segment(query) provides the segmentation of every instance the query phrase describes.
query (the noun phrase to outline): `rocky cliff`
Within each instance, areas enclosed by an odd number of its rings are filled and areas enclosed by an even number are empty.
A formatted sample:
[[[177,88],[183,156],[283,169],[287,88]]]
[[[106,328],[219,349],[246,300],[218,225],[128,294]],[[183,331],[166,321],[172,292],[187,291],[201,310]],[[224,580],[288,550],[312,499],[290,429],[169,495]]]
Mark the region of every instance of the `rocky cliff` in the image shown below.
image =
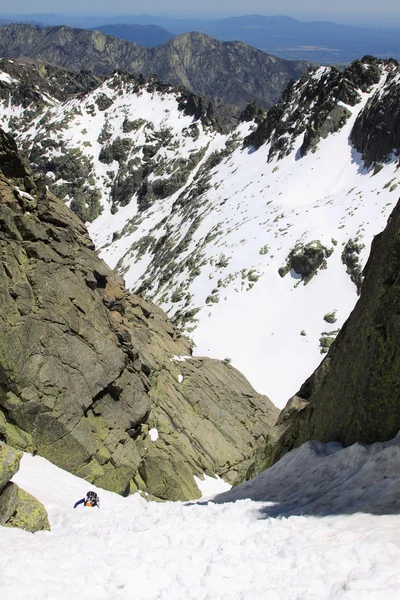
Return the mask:
[[[394,69],[389,73],[387,84],[381,94],[377,90],[368,101],[365,107],[356,120],[351,136],[351,140],[355,147],[362,155],[367,167],[377,161],[388,162],[394,155],[398,155],[398,148],[400,136],[400,76],[399,69]],[[392,65],[397,65],[396,61],[391,61]]]
[[[0,439],[17,448],[40,454],[60,466],[98,485],[123,494],[139,490],[152,496],[176,500],[199,497],[199,493],[193,475],[219,475],[230,481],[243,477],[255,448],[265,443],[265,435],[276,419],[278,411],[267,398],[256,393],[239,373],[228,364],[204,358],[192,358],[189,340],[179,335],[160,309],[125,290],[122,279],[113,273],[96,254],[82,222],[41,183],[35,181],[28,165],[18,153],[13,139],[0,130],[0,307]]]
[[[400,295],[400,201],[389,218],[386,229],[373,240],[370,256],[364,271],[365,277],[362,287],[360,299],[332,345],[326,357],[310,378],[306,380],[295,396],[290,399],[269,436],[266,451],[258,459],[252,473],[271,465],[287,452],[309,440],[334,441],[349,445],[355,442],[370,443],[392,439],[400,429],[400,319],[399,315]]]
[[[257,128],[246,139],[246,145],[257,149],[267,142],[270,142],[268,160],[285,157],[292,151],[302,135],[303,140],[298,152],[297,159],[316,151],[321,140],[341,130],[351,116],[351,108],[362,102],[362,94],[369,93],[385,77],[387,77],[385,92],[377,91],[369,100],[366,108],[359,116],[351,134],[351,139],[357,150],[363,152],[367,144],[366,137],[370,140],[368,146],[376,145],[377,138],[381,137],[382,124],[378,124],[378,120],[382,121],[383,117],[379,117],[381,109],[381,97],[385,97],[385,104],[394,109],[398,95],[398,65],[396,60],[381,60],[366,55],[362,60],[357,60],[350,64],[343,72],[333,67],[323,67],[304,75],[297,81],[293,81],[285,90],[279,102],[260,121]],[[384,154],[377,148],[374,155],[368,156],[368,167],[375,160],[387,158],[388,151]],[[392,137],[386,145],[392,149],[397,147]],[[372,123],[374,131],[373,140],[370,134]],[[384,115],[392,114],[386,108]],[[397,120],[397,113],[392,115]],[[393,134],[397,131],[394,127]]]
[[[203,34],[194,32],[175,37],[166,44],[153,48],[145,47],[95,31],[58,27],[41,28],[22,24],[1,26],[0,45],[0,56],[10,58],[21,58],[48,63],[75,70],[87,69],[96,74],[110,73],[117,69],[124,69],[132,73],[148,76],[155,73],[159,79],[174,85],[183,85],[189,90],[202,95],[210,96],[231,105],[242,106],[255,100],[262,106],[268,107],[275,103],[290,80],[300,77],[309,67],[309,63],[302,61],[289,61],[266,54],[241,42],[221,42]]]

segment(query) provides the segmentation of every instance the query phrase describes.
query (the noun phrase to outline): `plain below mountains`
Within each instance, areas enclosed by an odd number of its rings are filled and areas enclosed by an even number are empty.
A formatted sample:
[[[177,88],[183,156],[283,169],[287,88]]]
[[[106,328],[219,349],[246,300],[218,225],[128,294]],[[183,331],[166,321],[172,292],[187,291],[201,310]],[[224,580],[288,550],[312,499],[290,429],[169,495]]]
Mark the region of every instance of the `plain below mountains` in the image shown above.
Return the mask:
[[[63,25],[90,29],[105,26],[114,26],[122,24],[133,28],[140,27],[159,26],[174,35],[195,31],[211,36],[221,41],[240,41],[282,58],[294,60],[309,60],[322,64],[347,64],[367,54],[383,58],[394,58],[400,61],[399,21],[391,23],[391,27],[375,26],[347,26],[339,23],[318,21],[306,22],[294,19],[287,16],[248,15],[210,20],[205,20],[190,18],[182,19],[148,15],[91,16],[43,14],[31,15],[1,15],[14,22],[36,23],[45,26],[56,26]],[[142,44],[138,37],[127,38],[122,31],[103,31]],[[359,14],[360,24],[365,15]]]
[[[164,45],[156,48],[148,48],[95,31],[57,27],[42,28],[29,25],[15,24],[1,27],[0,57],[39,61],[74,70],[90,70],[95,74],[112,73],[116,68],[147,76],[155,73],[159,79],[172,84],[185,86],[189,90],[202,95],[215,98],[227,104],[241,107],[255,100],[260,106],[269,107],[276,103],[289,81],[300,77],[310,67],[309,63],[301,61],[288,61],[274,57],[240,42],[222,42],[200,33],[188,33],[174,38]]]

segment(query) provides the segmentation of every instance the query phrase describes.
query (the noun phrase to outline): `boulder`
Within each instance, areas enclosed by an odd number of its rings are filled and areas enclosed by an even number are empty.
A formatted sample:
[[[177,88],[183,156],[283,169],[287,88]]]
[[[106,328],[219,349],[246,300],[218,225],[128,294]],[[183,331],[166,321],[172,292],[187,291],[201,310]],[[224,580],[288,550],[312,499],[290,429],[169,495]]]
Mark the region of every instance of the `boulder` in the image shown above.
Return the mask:
[[[328,249],[317,240],[315,240],[303,245],[301,244],[296,246],[289,254],[286,260],[286,265],[278,270],[281,277],[284,277],[287,273],[293,269],[300,276],[306,285],[318,271],[320,269],[326,268],[327,264],[326,260],[332,253],[334,249]]]
[[[47,513],[43,505],[36,499],[13,483],[9,482],[0,493],[0,525],[20,528],[32,533],[43,530],[50,530]]]
[[[17,471],[18,471],[21,458],[22,458],[22,452],[16,450],[5,444],[0,442],[0,492]]]

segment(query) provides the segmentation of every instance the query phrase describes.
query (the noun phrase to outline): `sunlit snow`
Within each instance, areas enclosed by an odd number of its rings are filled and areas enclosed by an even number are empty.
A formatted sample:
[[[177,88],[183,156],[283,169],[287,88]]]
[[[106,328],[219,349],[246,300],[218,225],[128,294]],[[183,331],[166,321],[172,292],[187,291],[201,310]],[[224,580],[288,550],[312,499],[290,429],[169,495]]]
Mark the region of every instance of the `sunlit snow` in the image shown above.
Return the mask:
[[[25,455],[14,481],[42,501],[48,510],[52,531],[33,534],[9,528],[0,528],[0,597],[4,600],[82,599],[191,600],[397,600],[400,587],[400,478],[398,467],[400,456],[400,438],[391,442],[366,446],[357,445],[344,449],[338,444],[309,443],[292,452],[271,469],[252,481],[216,497],[214,502],[201,501],[197,503],[147,502],[138,495],[125,498],[97,488],[52,465],[42,458]],[[75,501],[83,497],[90,488],[96,490],[101,497],[101,509],[73,508]]]
[[[149,430],[149,434],[151,441],[155,442],[156,441],[158,440],[159,436],[158,430],[155,428],[153,428]]]
[[[365,264],[373,236],[384,228],[387,218],[398,198],[386,183],[397,175],[395,162],[389,163],[376,175],[364,168],[361,158],[349,144],[348,137],[355,120],[370,95],[364,94],[361,104],[348,108],[353,114],[341,131],[320,141],[317,151],[298,160],[298,152],[303,140],[298,138],[295,148],[288,157],[267,163],[268,144],[255,152],[239,148],[215,168],[202,206],[201,223],[193,235],[188,251],[181,255],[181,259],[203,244],[206,237],[220,225],[220,233],[213,242],[206,246],[203,255],[205,264],[188,289],[192,295],[190,306],[202,308],[196,315],[195,328],[190,334],[195,343],[195,353],[223,359],[229,356],[234,366],[244,373],[257,390],[268,395],[279,406],[283,406],[321,361],[319,340],[323,332],[337,330],[347,318],[357,299],[356,287],[351,281],[341,260],[342,247],[351,238],[360,240],[364,245],[360,258],[361,264]],[[119,231],[133,209],[131,205],[121,208],[116,215],[103,214],[90,227],[90,231],[105,260],[113,267],[125,255],[122,265],[128,287],[135,291],[153,257],[146,253],[138,262],[127,251],[134,242],[150,232],[151,228],[169,214],[171,203],[169,199],[153,203],[150,217],[144,218],[139,229],[109,245],[113,232]],[[305,287],[293,271],[281,280],[278,271],[295,245],[318,240],[333,251],[325,271],[320,271]],[[189,227],[175,214],[169,221],[178,245]],[[179,305],[162,299],[164,293],[169,291],[166,286],[153,298],[172,316]],[[337,321],[333,327],[324,321],[324,315],[336,311]],[[176,290],[188,275],[184,272],[173,281]],[[218,301],[205,304],[216,288]],[[158,239],[166,232],[164,227],[151,233]],[[221,268],[214,267],[221,255],[227,259]]]

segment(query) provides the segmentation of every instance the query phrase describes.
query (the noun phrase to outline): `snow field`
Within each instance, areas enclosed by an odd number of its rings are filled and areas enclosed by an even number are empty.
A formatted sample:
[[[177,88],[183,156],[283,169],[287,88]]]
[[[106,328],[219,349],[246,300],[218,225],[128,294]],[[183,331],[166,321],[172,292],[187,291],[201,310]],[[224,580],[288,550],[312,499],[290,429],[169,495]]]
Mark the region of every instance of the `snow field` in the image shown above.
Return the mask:
[[[394,501],[399,497],[400,479],[398,468],[400,437],[390,442],[365,446],[357,445],[344,449],[338,444],[309,443],[293,451],[273,467],[251,481],[215,498],[213,502],[194,503],[148,502],[136,495],[126,498],[96,488],[38,457],[25,455],[14,481],[43,501],[49,513],[52,531],[33,534],[0,527],[0,570],[0,593],[2,600],[53,600],[56,596],[62,600],[74,600],[92,597],[97,599],[178,600],[397,600],[400,587],[400,515]],[[101,497],[101,509],[72,508],[75,501],[84,496],[88,489],[95,489]],[[331,496],[336,485],[339,496]],[[277,516],[269,518],[270,511],[275,511]]]

